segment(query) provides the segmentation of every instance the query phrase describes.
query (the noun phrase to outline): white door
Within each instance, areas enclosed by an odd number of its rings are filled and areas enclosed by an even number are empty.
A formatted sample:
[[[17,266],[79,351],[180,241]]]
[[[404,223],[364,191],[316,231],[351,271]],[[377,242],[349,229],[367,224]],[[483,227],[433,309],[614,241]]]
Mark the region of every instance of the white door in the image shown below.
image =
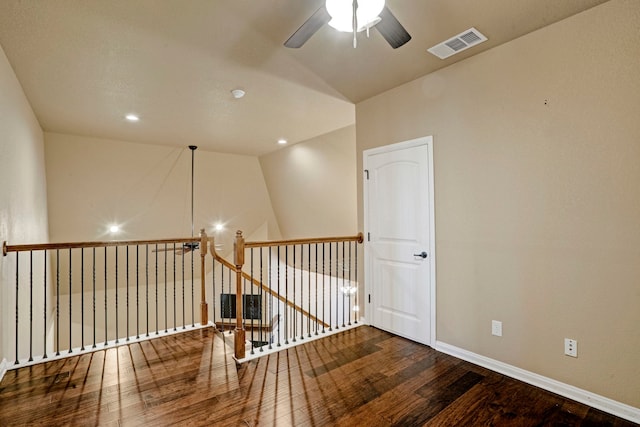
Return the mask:
[[[364,151],[365,251],[365,288],[368,302],[365,314],[373,326],[424,344],[435,345],[435,250],[433,208],[432,137],[428,137]]]

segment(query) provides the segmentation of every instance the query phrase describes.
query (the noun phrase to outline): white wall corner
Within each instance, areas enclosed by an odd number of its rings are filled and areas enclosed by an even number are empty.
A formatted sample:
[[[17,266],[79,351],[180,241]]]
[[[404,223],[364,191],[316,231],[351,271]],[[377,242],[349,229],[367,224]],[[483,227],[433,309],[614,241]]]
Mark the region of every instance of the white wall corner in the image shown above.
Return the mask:
[[[0,362],[0,383],[8,369],[9,362],[4,358]]]
[[[439,351],[510,377],[541,388],[616,416],[640,424],[640,409],[576,387],[496,360],[469,351],[437,340],[435,350]]]

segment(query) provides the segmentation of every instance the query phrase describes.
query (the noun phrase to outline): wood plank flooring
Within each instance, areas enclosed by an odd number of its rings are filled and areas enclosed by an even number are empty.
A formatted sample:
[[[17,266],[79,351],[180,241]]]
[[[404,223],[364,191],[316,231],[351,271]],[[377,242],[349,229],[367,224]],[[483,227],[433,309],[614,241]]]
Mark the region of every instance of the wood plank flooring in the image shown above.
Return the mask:
[[[225,346],[220,334],[210,328],[101,351],[8,372],[0,385],[0,426],[19,425],[102,425],[281,426],[631,426],[635,424],[615,417],[368,326],[364,326],[245,363],[237,369],[230,353],[232,345]]]

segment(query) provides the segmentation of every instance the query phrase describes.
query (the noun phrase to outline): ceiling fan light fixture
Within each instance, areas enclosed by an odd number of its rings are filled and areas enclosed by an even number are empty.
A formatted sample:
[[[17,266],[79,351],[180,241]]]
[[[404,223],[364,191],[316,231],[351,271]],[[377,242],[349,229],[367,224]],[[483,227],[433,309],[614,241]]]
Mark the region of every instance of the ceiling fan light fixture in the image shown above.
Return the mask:
[[[326,0],[326,7],[327,11],[332,18],[329,25],[339,31],[346,32],[353,32],[353,4],[351,1],[339,0]],[[380,20],[379,14],[381,13],[385,5],[385,0],[358,0],[356,17],[358,25],[357,31],[362,31],[376,25]]]

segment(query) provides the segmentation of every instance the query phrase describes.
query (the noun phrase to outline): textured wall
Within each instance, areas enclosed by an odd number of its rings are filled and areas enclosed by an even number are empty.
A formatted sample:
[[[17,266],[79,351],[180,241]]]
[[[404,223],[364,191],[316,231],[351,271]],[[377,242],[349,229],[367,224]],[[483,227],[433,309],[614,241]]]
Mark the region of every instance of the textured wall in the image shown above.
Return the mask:
[[[6,241],[10,244],[41,242],[47,242],[47,203],[44,161],[44,152],[42,131],[15,75],[4,53],[0,47],[0,241]],[[14,350],[13,331],[15,324],[15,255],[0,258],[0,320],[2,324],[0,328],[0,361],[4,358],[13,361],[15,354]],[[29,271],[26,256],[20,266],[21,271]],[[42,265],[36,262],[33,269],[37,274],[41,271]],[[37,307],[41,307],[41,302],[37,295],[33,303]],[[28,285],[28,281],[23,281],[18,285],[23,288]]]
[[[187,147],[177,148],[59,134],[45,133],[50,232],[52,241],[145,239],[152,238],[187,237],[191,235],[191,152]],[[239,228],[248,236],[267,222],[270,239],[280,236],[257,157],[208,152],[198,149],[195,153],[195,166],[194,223],[196,236],[202,227],[226,246],[221,251],[226,254],[232,246],[231,240]],[[122,230],[119,234],[112,235],[107,232],[110,224],[119,224]],[[224,224],[225,231],[214,233],[214,227],[218,223]]]
[[[437,274],[437,340],[445,342],[640,408],[640,285],[640,92],[640,9],[636,0],[614,0],[385,93],[357,105],[357,154],[360,167],[363,150],[427,135],[434,136]],[[575,359],[563,355],[563,337],[578,339],[579,357]],[[502,320],[504,330],[501,339],[490,334],[491,319]],[[358,196],[362,207],[362,185],[358,179]]]
[[[357,222],[355,152],[355,126],[350,126],[260,157],[260,162],[280,228],[285,238],[313,237],[349,235],[356,234]]]

